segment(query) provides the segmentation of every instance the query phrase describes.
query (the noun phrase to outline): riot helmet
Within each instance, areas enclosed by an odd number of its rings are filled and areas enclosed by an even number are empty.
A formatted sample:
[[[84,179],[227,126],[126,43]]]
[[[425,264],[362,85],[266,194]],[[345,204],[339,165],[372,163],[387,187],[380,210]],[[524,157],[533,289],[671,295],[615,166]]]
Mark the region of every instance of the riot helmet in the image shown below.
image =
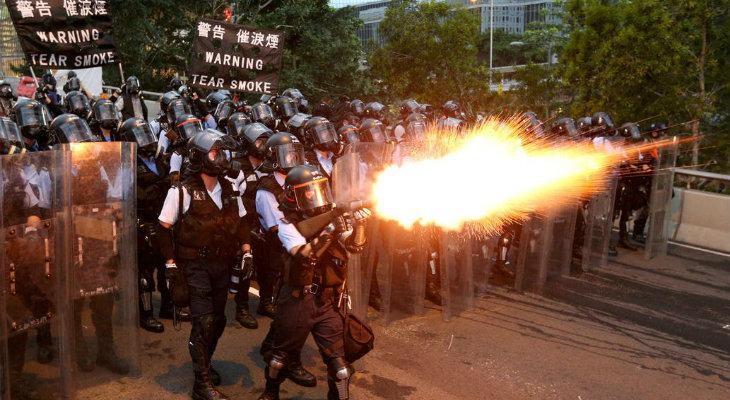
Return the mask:
[[[224,100],[218,104],[214,113],[213,114],[215,120],[218,126],[222,128],[226,126],[228,119],[235,111],[235,107],[234,103],[230,100]]]
[[[244,127],[240,139],[245,154],[253,156],[259,159],[264,159],[266,155],[266,146],[269,138],[274,134],[272,130],[260,123],[252,123]]]
[[[359,133],[357,127],[350,125],[344,125],[338,130],[338,134],[342,143],[350,144],[357,143],[362,141]]]
[[[297,166],[305,164],[304,152],[304,148],[296,137],[287,132],[280,132],[271,136],[267,141],[265,147],[265,157],[273,169],[285,173]]]
[[[144,119],[132,117],[126,120],[119,128],[119,134],[122,140],[136,143],[138,147],[137,153],[141,156],[147,158],[152,157],[156,154],[158,145],[155,137],[148,123]]]
[[[191,114],[184,114],[177,118],[175,122],[175,130],[180,140],[186,141],[190,139],[203,130],[202,124],[200,120]]]
[[[82,118],[88,118],[90,113],[90,104],[87,96],[82,93],[78,91],[72,91],[67,93],[65,99],[65,104],[66,112],[70,113],[75,114]]]
[[[333,124],[325,118],[321,117],[312,117],[307,122],[304,127],[305,145],[324,151],[330,151],[336,153],[339,151],[340,146],[338,134]]]
[[[165,110],[168,122],[175,122],[179,117],[183,115],[187,115],[192,113],[190,107],[184,99],[180,98],[175,98],[170,101]]]
[[[92,142],[96,141],[95,136],[93,135],[89,126],[85,120],[77,115],[69,113],[65,113],[58,116],[51,122],[49,130],[50,136],[49,141],[49,145],[61,143],[75,143]]]
[[[370,102],[365,106],[364,113],[366,117],[383,121],[385,114],[385,107],[382,103],[376,102]]]
[[[447,100],[442,106],[442,111],[445,116],[455,118],[461,118],[461,108],[458,102],[453,100]]]
[[[617,131],[619,135],[629,140],[634,143],[638,142],[642,140],[641,132],[638,124],[629,122],[623,124],[619,127]]]
[[[57,83],[56,78],[49,72],[47,72],[43,74],[42,78],[42,82],[45,88],[46,86],[51,90],[55,90],[56,88]]]
[[[128,94],[138,94],[141,90],[140,82],[138,78],[135,76],[130,76],[126,79],[125,88]]]
[[[312,116],[308,114],[301,113],[297,113],[289,119],[287,124],[291,133],[298,137],[300,140],[304,140],[304,134],[303,129],[306,123]]]
[[[224,94],[219,91],[216,91],[209,94],[206,98],[206,105],[208,114],[212,115],[215,111],[219,103],[220,103],[228,99]]]
[[[457,118],[453,117],[449,117],[445,118],[441,118],[438,122],[438,128],[442,130],[449,131],[455,131],[460,130],[463,126],[463,121]]]
[[[648,134],[652,139],[656,140],[660,138],[665,135],[668,130],[667,124],[662,122],[657,122],[659,123],[653,123],[649,126],[649,130]]]
[[[350,102],[350,111],[357,116],[360,117],[364,114],[365,109],[365,105],[363,101],[359,99],[355,99],[351,101]]]
[[[615,125],[611,118],[607,113],[603,112],[597,112],[593,114],[593,125],[597,128],[596,131],[597,136],[614,136],[616,133],[615,129]]]
[[[182,85],[177,88],[174,90],[178,93],[183,97],[186,98],[191,95],[190,90],[190,88],[186,85]]]
[[[223,97],[227,100],[232,100],[233,98],[233,97],[230,91],[226,89],[219,89],[218,92],[223,95]]]
[[[193,173],[202,173],[212,176],[219,176],[225,174],[230,164],[222,150],[223,146],[223,140],[220,132],[209,128],[194,135],[188,142],[188,150],[189,164]]]
[[[302,165],[292,168],[286,176],[284,188],[285,199],[295,204],[297,211],[301,212],[309,216],[314,216],[328,211],[333,208],[334,203],[328,179],[316,167],[308,165]]]
[[[403,118],[405,118],[409,115],[415,112],[418,112],[419,105],[416,101],[412,99],[409,99],[402,102],[401,101],[400,108],[400,113],[402,117]]]
[[[164,93],[160,99],[160,109],[162,114],[166,116],[166,113],[169,106],[173,100],[182,98],[181,97],[181,95],[177,92],[173,91],[169,91],[165,93]]]
[[[573,119],[568,117],[564,117],[559,119],[555,121],[552,127],[552,132],[554,135],[562,137],[577,138],[579,134]]]
[[[10,155],[25,151],[24,150],[24,141],[19,129],[15,122],[13,122],[10,118],[4,117],[0,117],[0,154],[5,155]]]
[[[308,105],[309,105],[307,100],[304,96],[299,89],[293,88],[287,88],[281,95],[289,97],[296,103],[298,111],[304,113],[308,113]]]
[[[283,120],[287,120],[293,116],[297,113],[297,106],[294,100],[287,96],[277,96],[273,102],[273,107],[277,117]]]
[[[589,116],[585,117],[582,117],[576,120],[575,123],[577,129],[580,135],[591,135],[594,133],[593,122],[593,118]]]
[[[12,87],[10,83],[4,80],[0,80],[0,98],[13,99],[14,97]]]
[[[64,91],[68,92],[73,91],[80,91],[81,89],[81,83],[79,78],[75,76],[69,78],[64,86]]]
[[[120,113],[114,104],[110,100],[102,99],[96,101],[93,106],[93,118],[102,128],[110,130],[118,127],[120,119]]]
[[[174,76],[171,80],[168,87],[168,90],[173,91],[179,90],[177,89],[184,85],[183,84],[182,80],[178,76]]]
[[[259,122],[265,125],[273,130],[276,124],[276,119],[270,106],[266,103],[258,102],[252,106],[251,113],[253,122]]]
[[[44,133],[51,121],[51,116],[47,109],[41,105],[38,101],[30,99],[21,99],[13,106],[13,114],[16,122],[22,134],[26,138],[36,140]]]
[[[250,118],[244,113],[240,112],[236,112],[229,117],[226,126],[226,130],[228,134],[233,136],[236,139],[240,141],[243,134],[244,128],[252,122]]]
[[[381,121],[377,119],[371,118],[367,118],[362,122],[359,133],[362,141],[367,142],[382,143],[386,142],[387,137],[385,127]]]
[[[77,77],[77,75],[75,71],[72,70],[67,73],[67,79],[71,79]]]
[[[544,135],[543,124],[539,119],[536,113],[531,111],[527,111],[522,114],[523,118],[526,122],[527,128],[532,135],[536,138],[542,138]]]

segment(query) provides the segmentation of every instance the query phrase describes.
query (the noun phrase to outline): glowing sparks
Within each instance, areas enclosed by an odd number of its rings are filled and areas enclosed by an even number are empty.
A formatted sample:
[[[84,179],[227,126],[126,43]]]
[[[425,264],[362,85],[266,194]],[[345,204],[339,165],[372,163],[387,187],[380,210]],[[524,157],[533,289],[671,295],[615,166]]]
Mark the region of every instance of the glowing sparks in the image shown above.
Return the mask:
[[[619,155],[597,150],[589,143],[585,144],[531,141],[523,134],[524,124],[518,120],[501,121],[492,119],[487,121],[462,138],[443,132],[432,131],[423,147],[413,152],[416,156],[397,165],[389,167],[377,177],[373,192],[373,201],[377,213],[384,218],[394,220],[404,227],[433,224],[449,230],[460,230],[466,223],[477,222],[488,231],[494,231],[506,222],[523,218],[528,212],[559,207],[591,195],[603,189],[614,164],[620,159]]]

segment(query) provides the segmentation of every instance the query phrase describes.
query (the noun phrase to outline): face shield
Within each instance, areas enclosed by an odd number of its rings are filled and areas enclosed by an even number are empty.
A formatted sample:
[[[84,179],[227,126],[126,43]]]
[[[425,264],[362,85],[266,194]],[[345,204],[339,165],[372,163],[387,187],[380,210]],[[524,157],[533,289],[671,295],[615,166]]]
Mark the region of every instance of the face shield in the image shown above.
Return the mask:
[[[337,145],[339,141],[338,136],[333,124],[330,122],[323,123],[317,124],[314,128],[316,135],[317,145],[331,151],[330,147]]]
[[[280,118],[290,118],[297,113],[296,107],[294,101],[286,98],[278,99],[276,103],[278,113]]]
[[[58,126],[58,129],[63,136],[62,141],[65,143],[70,143],[93,142],[94,138],[88,125],[82,118],[75,118]]]
[[[76,91],[81,90],[81,84],[79,78],[75,77],[72,77],[68,79],[67,84],[68,91]]]
[[[303,165],[305,163],[304,148],[301,143],[288,143],[288,144],[276,146],[273,150],[276,162],[276,168],[286,171],[299,165]]]
[[[67,105],[67,112],[72,113],[84,118],[88,116],[88,112],[90,108],[88,98],[79,93],[74,95],[70,95],[66,97]]]
[[[223,121],[226,121],[234,112],[234,106],[232,102],[225,101],[218,104],[214,113],[214,117],[219,124]]]
[[[186,102],[182,99],[176,99],[171,101],[167,108],[166,113],[168,121],[174,122],[180,117],[186,114],[191,114],[190,108]]]
[[[305,212],[312,211],[332,205],[333,201],[333,198],[327,178],[322,178],[310,182],[299,185],[293,187],[294,195],[298,209]]]
[[[126,88],[128,92],[132,94],[136,94],[139,93],[140,89],[140,83],[137,77],[129,77],[126,83]]]
[[[175,130],[179,137],[184,140],[187,140],[193,137],[198,133],[204,131],[201,122],[195,118],[191,118],[184,121],[176,126]]]
[[[44,107],[41,106],[37,107],[24,107],[16,109],[15,112],[16,122],[21,129],[25,127],[33,127],[46,126],[51,122],[50,116],[51,115],[44,111]]]
[[[268,105],[263,103],[260,103],[253,106],[251,112],[253,120],[259,122],[263,123],[268,126],[274,124],[275,118],[271,109]]]
[[[12,87],[8,84],[2,84],[4,85],[0,85],[0,97],[7,98],[12,97]]]
[[[357,115],[362,115],[364,111],[364,104],[360,101],[353,101],[351,104],[351,111]]]
[[[371,141],[375,143],[382,143],[386,142],[386,133],[383,124],[375,124],[368,129],[367,128],[367,133],[370,137]]]
[[[5,118],[0,118],[0,147],[2,147],[2,154],[14,154],[23,150],[23,139],[19,129],[16,124],[9,119]]]

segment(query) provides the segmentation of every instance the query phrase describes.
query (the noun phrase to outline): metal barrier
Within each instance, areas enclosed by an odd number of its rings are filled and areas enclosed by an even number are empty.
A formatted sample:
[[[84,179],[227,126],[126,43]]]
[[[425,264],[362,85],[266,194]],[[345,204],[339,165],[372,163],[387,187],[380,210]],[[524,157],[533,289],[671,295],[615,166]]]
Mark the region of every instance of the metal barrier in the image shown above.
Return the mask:
[[[687,189],[675,187],[672,202],[672,209],[669,241],[674,245],[687,246],[700,250],[730,255],[730,195],[692,189]],[[674,168],[675,180],[679,176],[688,177],[706,181],[714,181],[724,183],[730,183],[730,175],[720,174],[682,168]]]

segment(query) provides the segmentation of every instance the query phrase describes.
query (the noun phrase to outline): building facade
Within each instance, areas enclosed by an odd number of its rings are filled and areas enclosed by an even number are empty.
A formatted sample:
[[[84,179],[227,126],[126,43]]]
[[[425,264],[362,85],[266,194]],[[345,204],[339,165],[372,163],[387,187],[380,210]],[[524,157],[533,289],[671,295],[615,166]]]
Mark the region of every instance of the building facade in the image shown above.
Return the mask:
[[[21,66],[25,64],[24,54],[22,50],[13,24],[5,2],[0,2],[0,77],[7,76],[13,76],[17,75],[12,68]]]

